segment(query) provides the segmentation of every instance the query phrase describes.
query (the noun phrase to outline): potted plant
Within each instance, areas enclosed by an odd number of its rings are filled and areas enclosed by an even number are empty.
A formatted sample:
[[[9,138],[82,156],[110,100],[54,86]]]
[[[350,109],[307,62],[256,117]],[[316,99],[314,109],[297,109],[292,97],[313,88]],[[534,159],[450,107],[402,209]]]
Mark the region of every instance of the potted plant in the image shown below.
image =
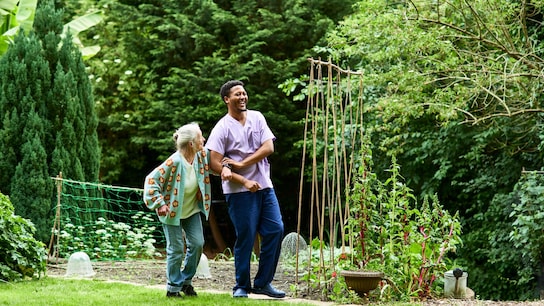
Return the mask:
[[[342,252],[339,258],[337,268],[341,268],[340,275],[344,276],[347,286],[362,296],[366,295],[382,282],[401,298],[429,298],[435,280],[446,271],[447,253],[455,250],[456,245],[461,243],[460,237],[461,227],[458,215],[452,215],[439,204],[436,196],[424,198],[420,206],[409,187],[404,184],[400,172],[400,168],[393,155],[388,171],[389,177],[382,182],[372,170],[372,154],[368,146],[363,146],[360,155],[358,169],[354,175],[346,196],[349,214],[346,218],[343,245],[347,245],[346,252]]]
[[[341,269],[340,274],[344,279],[348,287],[361,296],[365,295],[376,288],[385,275],[383,271],[383,253],[380,243],[380,235],[384,230],[379,221],[381,212],[379,199],[382,186],[374,173],[371,172],[371,152],[366,146],[361,150],[359,167],[353,178],[353,185],[349,187],[347,201],[349,214],[346,219],[344,242],[342,249],[347,250],[341,253],[338,259],[338,264]]]

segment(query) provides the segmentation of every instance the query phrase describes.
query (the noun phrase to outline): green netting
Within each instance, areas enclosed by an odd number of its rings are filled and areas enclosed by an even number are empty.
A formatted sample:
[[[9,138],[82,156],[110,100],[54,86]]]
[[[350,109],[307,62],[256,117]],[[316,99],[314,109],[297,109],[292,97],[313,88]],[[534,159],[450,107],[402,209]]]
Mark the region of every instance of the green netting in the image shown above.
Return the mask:
[[[98,260],[120,260],[132,258],[150,258],[160,256],[159,250],[164,247],[164,238],[159,220],[154,212],[148,210],[142,199],[143,189],[122,187],[69,180],[54,177],[57,185],[57,195],[56,216],[50,244],[50,253],[55,257],[62,257],[67,258],[74,252],[82,251],[88,254],[91,259]]]

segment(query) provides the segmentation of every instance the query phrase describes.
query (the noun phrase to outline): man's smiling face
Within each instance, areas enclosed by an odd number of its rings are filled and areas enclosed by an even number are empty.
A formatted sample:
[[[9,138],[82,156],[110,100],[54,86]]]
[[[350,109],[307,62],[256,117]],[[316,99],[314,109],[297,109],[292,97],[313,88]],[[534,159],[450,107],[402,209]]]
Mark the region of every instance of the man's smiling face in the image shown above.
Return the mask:
[[[225,98],[225,102],[230,110],[236,112],[240,112],[247,111],[247,108],[248,96],[243,86],[239,85],[238,85],[231,88],[229,96]]]

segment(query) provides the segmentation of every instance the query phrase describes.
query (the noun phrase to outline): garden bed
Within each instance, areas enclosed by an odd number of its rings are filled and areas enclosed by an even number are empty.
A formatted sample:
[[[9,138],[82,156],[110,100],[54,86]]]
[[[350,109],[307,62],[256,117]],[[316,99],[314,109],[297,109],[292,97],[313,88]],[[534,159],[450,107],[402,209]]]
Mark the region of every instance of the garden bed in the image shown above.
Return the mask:
[[[92,279],[128,282],[148,286],[164,286],[166,282],[166,264],[165,260],[139,260],[137,261],[100,261],[92,262],[93,270],[95,274]],[[211,278],[194,278],[193,285],[196,289],[211,291],[232,292],[232,288],[235,284],[234,269],[234,262],[230,261],[216,261],[210,260],[209,263]],[[276,277],[273,284],[276,288],[283,290],[290,295],[290,285],[295,284],[295,276],[291,274],[277,273]],[[66,272],[67,264],[63,263],[55,264],[50,262],[47,267],[47,276],[63,276]],[[252,263],[252,275],[254,276],[257,269],[257,265]]]
[[[95,274],[92,279],[125,282],[148,286],[159,287],[164,286],[166,281],[165,274],[165,269],[166,265],[165,260],[136,260],[132,261],[101,261],[92,263]],[[210,260],[209,263],[211,278],[194,278],[193,284],[197,291],[213,291],[230,293],[234,284],[234,263],[231,261],[216,261]],[[456,305],[460,306],[471,305],[496,305],[507,306],[511,305],[522,306],[544,305],[542,302],[493,301],[446,299],[437,299],[423,302],[419,305]],[[295,295],[291,290],[291,285],[295,284],[295,274],[283,271],[280,264],[278,272],[273,283],[274,286],[286,292],[289,297]],[[322,300],[319,292],[315,290],[308,290],[305,282],[299,280],[299,284],[300,292],[298,297],[314,301],[318,301]],[[48,263],[46,276],[64,276],[67,267],[67,263]],[[257,268],[257,264],[252,264],[252,276],[254,276]]]

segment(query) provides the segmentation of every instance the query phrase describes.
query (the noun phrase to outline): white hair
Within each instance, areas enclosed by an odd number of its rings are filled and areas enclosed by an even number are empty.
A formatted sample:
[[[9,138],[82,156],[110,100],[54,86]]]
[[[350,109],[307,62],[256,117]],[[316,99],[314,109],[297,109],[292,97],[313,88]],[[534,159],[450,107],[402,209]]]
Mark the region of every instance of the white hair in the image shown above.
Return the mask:
[[[185,150],[190,142],[194,142],[198,136],[201,130],[198,124],[194,122],[184,125],[177,129],[173,135],[173,139],[176,145],[177,151]]]

